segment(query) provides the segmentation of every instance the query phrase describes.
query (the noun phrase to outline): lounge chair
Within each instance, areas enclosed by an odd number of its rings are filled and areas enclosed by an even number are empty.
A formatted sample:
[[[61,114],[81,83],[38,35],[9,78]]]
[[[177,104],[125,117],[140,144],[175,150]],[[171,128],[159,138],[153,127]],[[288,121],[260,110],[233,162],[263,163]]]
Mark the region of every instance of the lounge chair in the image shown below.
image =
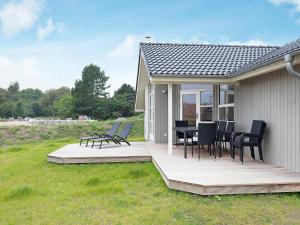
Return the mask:
[[[116,133],[118,130],[120,126],[120,122],[116,122],[114,123],[113,123],[112,127],[108,130],[103,133],[98,134],[96,133],[95,132],[95,136],[83,137],[80,138],[80,146],[84,140],[85,142],[86,140],[86,148],[88,145],[89,141],[95,139],[100,138],[113,137]]]
[[[116,144],[121,144],[121,142],[125,142],[126,143],[130,146],[130,144],[127,140],[127,138],[129,135],[132,129],[133,125],[133,123],[127,123],[121,131],[120,133],[116,134],[112,137],[102,137],[94,139],[92,139],[92,149],[94,146],[96,141],[100,143],[99,148],[99,150],[102,146],[102,143],[111,141],[115,143]]]

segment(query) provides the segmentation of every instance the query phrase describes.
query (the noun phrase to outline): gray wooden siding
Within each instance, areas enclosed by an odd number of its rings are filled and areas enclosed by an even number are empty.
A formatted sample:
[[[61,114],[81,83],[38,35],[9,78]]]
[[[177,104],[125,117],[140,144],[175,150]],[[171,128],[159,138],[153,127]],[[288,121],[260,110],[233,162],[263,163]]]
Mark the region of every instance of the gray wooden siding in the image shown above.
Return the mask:
[[[168,123],[168,95],[163,93],[164,90],[168,90],[168,86],[164,84],[156,84],[155,87],[155,143],[167,143]]]
[[[169,87],[165,84],[156,84],[155,87],[155,143],[167,143],[168,123],[168,96],[167,94],[163,94],[163,90],[167,90],[168,88]],[[173,85],[173,120],[179,119],[180,114],[179,113],[180,105],[179,107],[180,99],[180,89],[179,85]],[[175,140],[175,136],[174,134],[173,140]],[[173,126],[175,125],[174,123]]]
[[[215,85],[214,83],[213,88],[213,112],[212,119],[213,121],[218,120],[219,100],[219,85]]]
[[[265,161],[293,171],[300,172],[300,87],[300,79],[290,76],[285,69],[243,81],[236,87],[235,104],[235,109],[236,131],[249,131],[253,119],[263,119],[268,123],[264,143],[264,153]],[[296,70],[300,71],[300,65]]]
[[[180,118],[180,85],[174,84],[173,85],[173,120],[174,122],[173,127],[175,127],[175,120],[179,120]],[[177,132],[173,132],[173,141],[175,144],[176,135],[175,137],[176,133]]]

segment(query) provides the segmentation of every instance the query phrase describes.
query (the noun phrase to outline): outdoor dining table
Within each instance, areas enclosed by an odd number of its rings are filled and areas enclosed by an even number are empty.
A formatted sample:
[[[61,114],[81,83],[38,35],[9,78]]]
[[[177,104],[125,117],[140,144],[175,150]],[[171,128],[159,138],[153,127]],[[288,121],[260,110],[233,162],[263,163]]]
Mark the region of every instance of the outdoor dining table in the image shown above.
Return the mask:
[[[198,127],[194,126],[189,126],[187,127],[175,127],[174,130],[178,132],[182,132],[184,135],[184,158],[187,158],[187,141],[188,133],[192,133],[192,134],[198,131]]]

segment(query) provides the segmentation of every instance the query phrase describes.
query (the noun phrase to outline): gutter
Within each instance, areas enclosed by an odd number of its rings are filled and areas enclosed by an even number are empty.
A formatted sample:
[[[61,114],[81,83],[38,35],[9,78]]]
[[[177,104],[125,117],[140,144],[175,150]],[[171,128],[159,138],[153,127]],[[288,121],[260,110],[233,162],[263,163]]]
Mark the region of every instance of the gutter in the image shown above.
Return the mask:
[[[286,64],[286,68],[288,72],[288,73],[297,78],[300,78],[300,73],[295,70],[293,66],[293,62],[295,57],[289,54],[285,54],[287,55],[284,55],[284,59]]]

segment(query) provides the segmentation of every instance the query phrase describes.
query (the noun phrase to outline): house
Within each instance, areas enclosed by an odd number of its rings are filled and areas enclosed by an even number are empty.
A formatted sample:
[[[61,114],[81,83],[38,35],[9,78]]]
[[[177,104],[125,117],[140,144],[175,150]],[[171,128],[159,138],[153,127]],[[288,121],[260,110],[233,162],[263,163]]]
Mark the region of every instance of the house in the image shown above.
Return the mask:
[[[137,89],[135,110],[144,112],[145,118],[145,139],[154,143],[168,143],[168,153],[172,155],[172,145],[174,141],[174,120],[179,119],[188,120],[190,124],[196,125],[199,121],[230,120],[236,121],[236,131],[245,131],[249,130],[253,119],[262,119],[268,123],[263,147],[265,161],[292,171],[300,172],[300,74],[295,71],[300,71],[300,39],[282,47],[272,46],[242,46],[220,45],[182,44],[158,43],[140,43],[138,70],[136,89]]]

